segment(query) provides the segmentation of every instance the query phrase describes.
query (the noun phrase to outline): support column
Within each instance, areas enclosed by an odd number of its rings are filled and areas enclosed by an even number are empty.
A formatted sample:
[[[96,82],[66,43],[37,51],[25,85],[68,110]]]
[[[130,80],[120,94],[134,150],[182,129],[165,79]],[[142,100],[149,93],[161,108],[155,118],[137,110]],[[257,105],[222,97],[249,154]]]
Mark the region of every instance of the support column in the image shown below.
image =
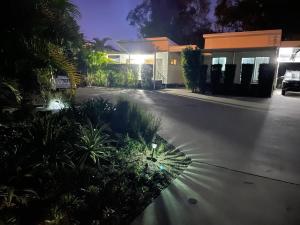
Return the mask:
[[[153,88],[155,91],[156,87],[156,51],[154,52],[154,56],[153,71]]]

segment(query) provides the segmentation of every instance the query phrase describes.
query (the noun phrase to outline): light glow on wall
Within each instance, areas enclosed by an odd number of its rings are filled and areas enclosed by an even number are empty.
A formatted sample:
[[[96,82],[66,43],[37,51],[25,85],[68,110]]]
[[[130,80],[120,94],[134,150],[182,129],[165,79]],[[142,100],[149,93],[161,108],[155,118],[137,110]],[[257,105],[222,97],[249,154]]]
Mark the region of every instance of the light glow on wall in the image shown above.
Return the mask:
[[[298,53],[294,59],[293,61],[292,57],[294,53],[297,49],[298,48],[280,48],[279,51],[279,57],[277,59],[278,62],[300,62],[300,52]]]
[[[130,58],[130,63],[133,64],[137,64],[142,65],[140,64],[145,64],[146,59],[150,58],[149,57],[148,55],[140,55],[136,54],[138,55],[131,55]]]

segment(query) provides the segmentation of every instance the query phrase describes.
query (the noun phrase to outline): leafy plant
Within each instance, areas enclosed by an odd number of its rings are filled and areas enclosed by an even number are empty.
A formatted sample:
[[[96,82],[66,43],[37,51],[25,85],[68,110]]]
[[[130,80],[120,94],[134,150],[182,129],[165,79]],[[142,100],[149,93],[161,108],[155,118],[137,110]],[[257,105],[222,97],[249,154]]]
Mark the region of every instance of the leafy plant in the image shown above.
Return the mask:
[[[181,61],[183,72],[185,84],[186,88],[188,88],[192,90],[192,92],[195,92],[199,85],[199,78],[201,71],[202,58],[201,51],[199,50],[195,50],[191,48],[187,48],[183,50],[182,55],[182,61]]]
[[[17,105],[21,103],[22,97],[20,91],[18,90],[16,82],[10,81],[0,80],[0,108],[2,108],[4,106],[8,106],[13,104]]]
[[[101,126],[104,123],[109,123],[111,120],[112,115],[115,108],[112,104],[108,102],[108,101],[101,98],[97,98],[88,101],[82,104],[79,109],[79,112],[84,119],[89,120],[92,124]]]
[[[108,163],[110,155],[109,152],[112,148],[109,144],[113,141],[110,140],[108,135],[103,132],[103,128],[97,128],[92,125],[89,121],[87,126],[80,126],[80,135],[79,133],[80,141],[76,146],[74,152],[74,156],[76,159],[79,168],[82,169],[89,165],[90,166],[98,165],[98,167],[103,163]]]
[[[276,67],[274,64],[261,64],[259,68],[259,75],[258,79],[260,95],[262,97],[271,97],[272,95],[273,90],[274,86],[274,79]]]
[[[159,128],[160,124],[160,120],[156,118],[151,114],[144,111],[136,105],[129,102],[125,100],[119,100],[116,106],[116,109],[113,114],[112,123],[112,129],[116,132],[123,134],[123,135],[128,134],[131,138],[142,139],[146,141],[146,143],[151,143],[155,136]]]
[[[89,101],[78,107],[71,106],[54,114],[35,114],[33,119],[29,118],[21,123],[9,123],[5,121],[8,125],[0,125],[0,178],[0,223],[11,224],[92,224],[129,224],[170,182],[177,175],[191,162],[182,154],[156,135],[160,122],[152,115],[143,111],[139,107],[124,100],[115,105],[101,99]],[[156,143],[158,148],[152,149],[152,143]]]
[[[211,89],[213,94],[216,94],[218,91],[220,84],[220,83],[222,76],[222,65],[220,64],[214,64],[216,65],[211,65]]]
[[[141,68],[141,84],[142,88],[147,89],[153,89],[153,79],[152,81],[153,75],[153,67],[154,66],[150,65],[143,64]]]
[[[236,70],[236,64],[226,64],[225,68],[224,79],[224,83],[226,91],[228,92],[232,91],[233,87],[235,74]]]

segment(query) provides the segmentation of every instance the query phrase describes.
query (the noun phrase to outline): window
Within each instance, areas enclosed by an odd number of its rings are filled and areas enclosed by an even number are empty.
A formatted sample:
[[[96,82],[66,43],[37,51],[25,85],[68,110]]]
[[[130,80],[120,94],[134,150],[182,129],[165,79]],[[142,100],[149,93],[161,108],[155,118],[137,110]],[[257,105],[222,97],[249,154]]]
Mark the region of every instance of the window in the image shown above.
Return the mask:
[[[251,58],[242,58],[242,62],[240,63],[245,64],[254,64],[254,70],[252,80],[253,82],[257,82],[258,81],[259,69],[260,65],[263,64],[269,64],[270,58],[268,57],[253,57]]]
[[[270,58],[268,57],[256,57],[255,64],[254,72],[253,81],[256,82],[258,81],[259,69],[260,65],[263,64],[269,64]]]
[[[242,64],[255,64],[255,58],[242,58]]]
[[[212,59],[212,63],[213,65],[217,64],[221,64],[222,66],[222,71],[225,71],[225,67],[227,58],[225,57],[217,57],[219,58],[214,58]]]
[[[171,59],[170,62],[171,65],[177,65],[177,59]]]

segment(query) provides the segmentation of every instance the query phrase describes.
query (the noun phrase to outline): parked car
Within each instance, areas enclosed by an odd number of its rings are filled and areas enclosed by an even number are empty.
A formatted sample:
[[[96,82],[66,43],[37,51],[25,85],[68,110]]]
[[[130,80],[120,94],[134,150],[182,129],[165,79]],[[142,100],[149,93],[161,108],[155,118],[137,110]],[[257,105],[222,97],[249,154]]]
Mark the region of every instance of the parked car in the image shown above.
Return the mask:
[[[286,95],[286,93],[287,91],[300,92],[300,71],[290,71],[288,69],[283,77],[282,88],[282,95]]]
[[[57,90],[62,89],[70,89],[71,87],[70,81],[68,77],[66,76],[58,76],[54,79],[53,80],[53,85],[52,83],[53,89]]]

